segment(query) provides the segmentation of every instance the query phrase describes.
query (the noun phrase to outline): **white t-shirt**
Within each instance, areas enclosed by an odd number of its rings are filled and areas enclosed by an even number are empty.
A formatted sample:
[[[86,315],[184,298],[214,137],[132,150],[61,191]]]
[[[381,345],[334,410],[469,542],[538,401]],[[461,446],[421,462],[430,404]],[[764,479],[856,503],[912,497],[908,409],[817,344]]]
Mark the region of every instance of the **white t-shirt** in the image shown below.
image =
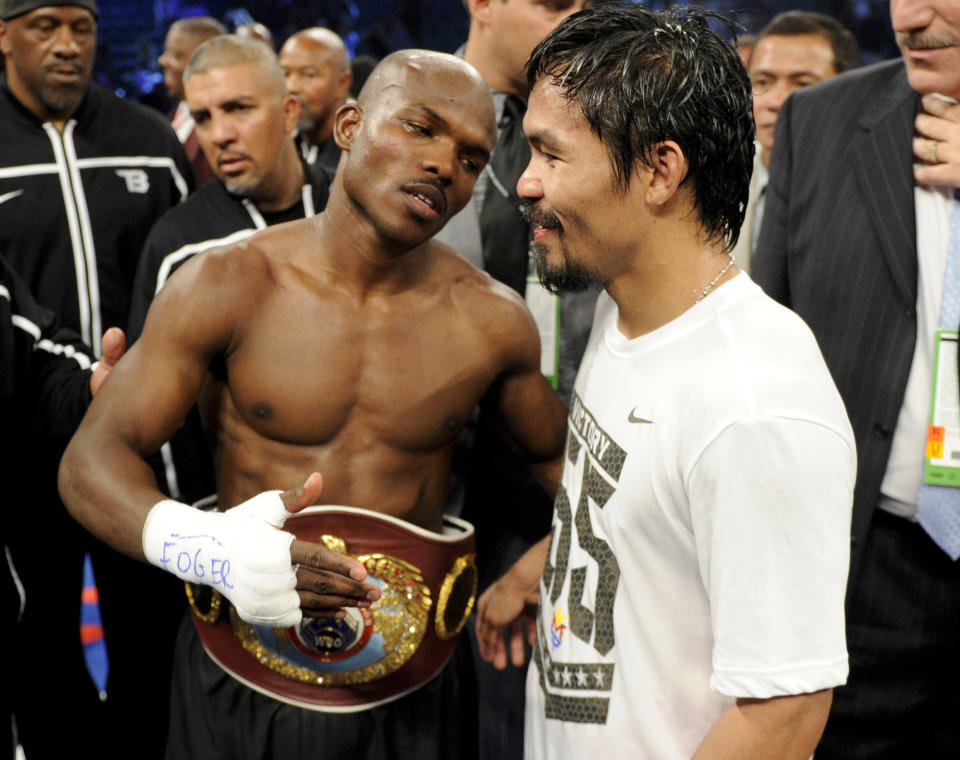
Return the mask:
[[[551,549],[541,586],[538,640],[527,684],[525,755],[542,760],[589,757],[664,760],[689,757],[715,720],[738,697],[766,697],[810,692],[844,683],[848,672],[843,606],[848,567],[851,505],[856,470],[854,438],[842,404],[811,332],[796,315],[772,301],[745,275],[741,273],[669,324],[631,341],[618,332],[616,306],[603,293],[571,403],[565,466],[555,508]]]

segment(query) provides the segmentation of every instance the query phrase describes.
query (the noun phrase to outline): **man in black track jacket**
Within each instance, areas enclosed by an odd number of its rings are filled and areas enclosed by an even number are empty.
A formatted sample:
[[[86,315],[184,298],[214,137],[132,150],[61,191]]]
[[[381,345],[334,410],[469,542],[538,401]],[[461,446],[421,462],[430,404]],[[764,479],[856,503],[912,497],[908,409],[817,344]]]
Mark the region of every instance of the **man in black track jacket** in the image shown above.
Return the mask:
[[[100,336],[110,325],[126,326],[137,260],[152,222],[187,196],[192,180],[181,146],[163,116],[122,100],[90,80],[96,41],[97,8],[93,0],[0,0],[0,44],[6,71],[0,78],[0,250],[39,303],[57,313],[100,356]],[[157,754],[166,732],[167,693],[172,652],[172,630],[163,629],[167,617],[180,618],[181,590],[141,571],[141,567],[99,543],[70,519],[56,496],[56,457],[50,457],[50,445],[30,426],[21,430],[9,464],[8,503],[24,505],[22,510],[7,510],[8,562],[16,569],[24,592],[24,609],[16,629],[8,687],[14,701],[20,740],[28,757],[51,757],[79,752],[78,736],[92,735],[99,757],[129,757],[129,739],[136,739],[140,758]],[[83,558],[88,552],[92,558],[110,665],[104,702],[85,667],[79,629]],[[50,723],[51,704],[69,704],[70,710],[58,710],[55,728]]]
[[[75,332],[62,326],[56,315],[37,304],[26,285],[9,267],[0,255],[0,417],[5,423],[0,439],[0,475],[5,483],[12,474],[8,469],[10,458],[7,452],[18,445],[17,431],[29,427],[38,436],[48,440],[57,459],[82,418],[96,389],[123,350],[123,336],[116,330],[109,340],[104,338],[106,355],[95,371],[88,351]],[[24,597],[19,592],[16,576],[5,570],[2,574],[2,638],[8,640],[23,610]],[[0,736],[7,758],[12,750],[11,722],[12,700],[8,689],[2,689],[2,699]],[[6,546],[7,532],[5,526],[0,526],[0,541]]]
[[[95,40],[95,17],[81,4],[40,8],[10,19],[9,13],[21,5],[40,6],[36,3],[7,0],[0,28],[0,48],[6,57],[6,73],[0,76],[0,248],[12,266],[25,279],[40,302],[58,313],[95,350],[105,327],[126,325],[135,266],[150,227],[163,213],[187,197],[191,174],[179,143],[163,116],[139,105],[121,99],[88,79]],[[73,108],[57,113],[43,103],[44,84],[33,83],[37,68],[54,67],[52,77],[68,81],[76,70],[76,102]],[[55,20],[49,14],[76,14],[79,40],[67,43],[65,31],[51,29]],[[51,50],[41,63],[34,60],[46,46]]]

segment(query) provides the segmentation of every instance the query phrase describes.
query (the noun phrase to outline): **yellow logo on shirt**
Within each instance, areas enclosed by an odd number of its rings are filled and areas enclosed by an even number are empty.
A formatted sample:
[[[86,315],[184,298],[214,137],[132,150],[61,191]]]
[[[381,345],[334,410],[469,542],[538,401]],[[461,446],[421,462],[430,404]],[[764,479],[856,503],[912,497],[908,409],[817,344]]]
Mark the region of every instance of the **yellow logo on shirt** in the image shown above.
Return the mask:
[[[555,607],[553,619],[551,626],[551,643],[554,648],[559,647],[562,643],[564,632],[567,628],[565,624],[567,617],[563,612],[562,607],[559,605]]]

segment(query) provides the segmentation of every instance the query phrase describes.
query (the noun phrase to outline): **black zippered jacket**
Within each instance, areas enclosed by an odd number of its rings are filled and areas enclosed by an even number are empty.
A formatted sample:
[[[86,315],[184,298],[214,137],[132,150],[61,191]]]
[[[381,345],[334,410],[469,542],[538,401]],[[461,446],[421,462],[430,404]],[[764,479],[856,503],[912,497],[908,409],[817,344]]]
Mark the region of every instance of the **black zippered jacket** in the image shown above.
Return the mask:
[[[91,399],[89,387],[91,361],[76,332],[62,326],[55,314],[36,303],[26,286],[0,256],[0,417],[9,423],[3,433],[5,446],[16,445],[17,431],[16,419],[31,426],[35,434],[51,442],[54,451],[61,451],[78,425]],[[7,460],[4,456],[4,475]]]
[[[25,280],[38,301],[55,312],[99,354],[100,337],[108,326],[126,326],[137,262],[151,226],[164,212],[184,199],[191,188],[192,176],[181,146],[165,118],[143,106],[122,99],[97,84],[90,84],[87,94],[61,134],[30,111],[10,92],[5,76],[0,76],[0,249],[13,269]]]
[[[169,680],[176,627],[184,609],[182,584],[103,545],[75,523],[59,501],[56,488],[58,455],[33,418],[28,421],[4,419],[9,446],[4,496],[7,579],[14,578],[13,624],[1,628],[4,639],[19,654],[4,673],[4,685],[17,715],[18,735],[27,757],[53,757],[72,752],[81,731],[98,737],[98,751],[111,758],[133,725],[143,757],[159,756],[165,738]],[[57,314],[99,355],[101,335],[108,326],[126,326],[137,262],[153,222],[187,196],[193,182],[181,145],[163,115],[118,97],[93,83],[61,133],[18,101],[0,75],[0,252],[39,303]],[[110,663],[107,701],[102,703],[85,668],[77,627],[84,556],[89,552],[93,560]],[[48,693],[37,685],[57,683],[57,699],[71,708],[51,731]]]

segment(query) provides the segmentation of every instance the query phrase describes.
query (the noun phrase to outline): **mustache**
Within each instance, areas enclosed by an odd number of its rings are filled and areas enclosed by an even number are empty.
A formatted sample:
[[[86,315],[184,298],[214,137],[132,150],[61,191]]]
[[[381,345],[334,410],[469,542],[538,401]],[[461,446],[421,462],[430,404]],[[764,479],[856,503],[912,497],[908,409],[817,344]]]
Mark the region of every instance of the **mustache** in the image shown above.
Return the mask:
[[[551,212],[541,210],[537,206],[535,201],[523,200],[521,204],[520,212],[523,219],[529,224],[542,227],[546,229],[557,229],[562,230],[562,225],[558,217]]]
[[[896,40],[899,46],[914,50],[933,49],[953,46],[957,44],[957,40],[951,37],[940,36],[928,33],[924,31],[918,31],[914,32],[902,32],[896,34]]]

